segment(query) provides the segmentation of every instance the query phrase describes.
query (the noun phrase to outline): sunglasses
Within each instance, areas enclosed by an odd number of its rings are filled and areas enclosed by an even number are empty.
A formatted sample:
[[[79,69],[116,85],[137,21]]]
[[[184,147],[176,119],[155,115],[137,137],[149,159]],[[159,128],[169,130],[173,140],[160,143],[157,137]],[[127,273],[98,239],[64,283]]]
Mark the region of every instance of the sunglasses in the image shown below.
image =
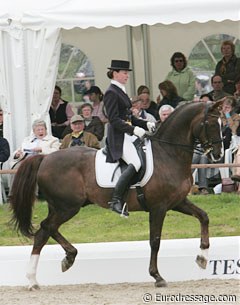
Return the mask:
[[[179,63],[177,62],[182,63],[183,61],[183,59],[178,59],[174,60],[175,63]]]

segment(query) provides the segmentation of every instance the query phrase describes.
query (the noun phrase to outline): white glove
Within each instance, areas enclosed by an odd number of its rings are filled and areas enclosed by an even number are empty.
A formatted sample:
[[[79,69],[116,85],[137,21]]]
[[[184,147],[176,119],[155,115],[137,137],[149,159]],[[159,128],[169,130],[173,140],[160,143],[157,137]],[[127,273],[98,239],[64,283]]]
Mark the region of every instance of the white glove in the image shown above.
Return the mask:
[[[232,153],[236,152],[238,149],[238,145],[240,141],[239,137],[236,135],[232,135],[230,147],[229,147],[232,151]]]
[[[141,138],[145,135],[146,131],[144,129],[137,126],[136,126],[133,131],[134,135],[135,135],[140,138]]]
[[[151,131],[153,133],[154,132],[156,128],[156,124],[153,122],[147,122],[147,127],[150,133]]]

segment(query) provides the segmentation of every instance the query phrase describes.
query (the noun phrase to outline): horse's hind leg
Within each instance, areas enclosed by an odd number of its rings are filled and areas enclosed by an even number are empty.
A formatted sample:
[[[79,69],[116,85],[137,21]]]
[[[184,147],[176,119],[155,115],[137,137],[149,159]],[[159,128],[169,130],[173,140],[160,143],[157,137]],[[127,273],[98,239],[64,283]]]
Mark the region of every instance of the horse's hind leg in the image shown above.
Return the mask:
[[[62,260],[62,271],[66,271],[68,269],[73,265],[75,258],[77,254],[77,249],[70,244],[58,231],[59,226],[74,216],[79,210],[78,209],[71,212],[58,214],[50,210],[48,217],[43,221],[42,221],[40,229],[35,233],[34,239],[34,243],[31,255],[30,262],[28,267],[27,276],[30,282],[29,287],[30,290],[35,289],[39,289],[39,285],[36,279],[36,275],[39,257],[40,257],[40,253],[42,249],[47,242],[50,236],[58,242],[64,249],[66,253],[66,257]]]
[[[163,279],[159,273],[157,266],[157,261],[158,253],[160,245],[161,235],[163,223],[166,213],[166,211],[161,209],[162,208],[157,207],[157,208],[151,210],[149,215],[150,231],[150,239],[151,253],[149,271],[150,275],[156,280],[155,285],[157,287],[163,287],[167,286],[167,282]]]
[[[194,205],[191,201],[186,198],[185,199],[184,201],[183,201],[174,208],[173,209],[173,210],[189,215],[196,217],[199,221],[201,225],[201,239],[200,248],[203,250],[208,249],[210,245],[209,242],[209,219],[207,213],[198,207]],[[202,268],[206,268],[207,261],[205,257],[201,255],[200,257],[198,254],[196,261],[198,265]]]

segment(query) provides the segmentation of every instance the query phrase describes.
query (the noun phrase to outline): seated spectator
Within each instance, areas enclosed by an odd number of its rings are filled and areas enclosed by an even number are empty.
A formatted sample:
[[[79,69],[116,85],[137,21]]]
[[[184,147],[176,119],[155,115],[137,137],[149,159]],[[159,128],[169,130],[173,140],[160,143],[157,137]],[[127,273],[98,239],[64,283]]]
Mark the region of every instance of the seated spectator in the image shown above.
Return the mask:
[[[176,52],[172,55],[171,59],[171,63],[172,69],[167,75],[165,79],[170,81],[176,86],[179,97],[180,96],[186,101],[192,101],[194,97],[195,91],[195,76],[191,69],[187,66],[187,60],[184,54],[180,52]]]
[[[93,109],[92,116],[96,116],[100,118],[100,119],[103,123],[107,123],[108,121],[108,120],[104,114],[103,109],[103,94],[99,87],[95,86],[92,86],[86,93],[86,95],[88,95],[90,100],[92,103]]]
[[[22,143],[21,148],[18,148],[13,154],[13,161],[12,168],[15,168],[20,162],[22,160],[31,155],[40,154],[49,154],[58,150],[60,146],[60,142],[58,138],[47,134],[47,129],[45,121],[41,120],[35,120],[32,125],[32,134],[24,139]]]
[[[217,101],[225,97],[225,96],[229,96],[229,93],[227,93],[223,90],[223,86],[222,77],[219,75],[213,75],[211,79],[211,84],[213,88],[213,90],[209,92],[208,93],[209,97],[210,95],[213,101]]]
[[[237,130],[239,126],[240,122],[240,115],[235,112],[236,100],[233,96],[227,96],[222,99],[223,101],[221,114],[222,126],[222,131],[224,139],[224,150],[228,149],[230,147],[230,143],[234,145],[234,141],[235,137],[237,134]]]
[[[137,90],[137,94],[138,96],[143,93],[146,93],[150,95],[150,91],[148,87],[145,85],[140,85]]]
[[[147,110],[142,109],[142,103],[141,99],[137,96],[135,96],[131,98],[132,106],[131,110],[133,115],[138,118],[151,122],[156,122],[156,121],[155,117],[146,111]]]
[[[222,58],[217,64],[215,70],[215,74],[219,75],[222,77],[223,85],[223,90],[231,95],[233,95],[235,91],[235,80],[240,70],[240,58],[237,58],[235,54],[235,46],[233,42],[229,40],[222,42],[221,47]]]
[[[161,106],[159,110],[159,114],[160,122],[164,122],[169,115],[174,111],[174,108],[170,105],[166,105],[168,104]]]
[[[69,126],[70,120],[74,113],[70,104],[70,103],[61,99],[61,94],[62,92],[60,87],[59,86],[55,86],[54,95],[53,93],[52,102],[49,111],[50,118],[51,122],[52,131],[52,135],[60,139],[64,138],[63,137],[63,133],[66,127]]]
[[[158,112],[160,108],[160,107],[164,105],[169,105],[173,107],[174,109],[179,103],[180,102],[184,100],[184,99],[178,95],[177,89],[173,83],[171,81],[167,80],[160,83],[159,83],[158,87],[162,96],[162,98],[159,104],[158,105]]]
[[[0,137],[3,137],[3,111],[0,107]]]
[[[204,102],[213,101],[212,96],[208,94],[202,94],[200,97],[199,102]]]
[[[236,89],[234,93],[234,96],[236,100],[236,105],[235,109],[236,113],[240,113],[240,74],[236,77],[235,82],[235,89]]]
[[[75,146],[86,146],[98,149],[100,148],[99,142],[97,138],[94,134],[84,131],[84,120],[82,116],[78,115],[74,115],[71,119],[70,122],[72,133],[68,134],[63,138],[62,143],[60,149],[62,149]]]
[[[80,108],[80,113],[84,119],[84,131],[90,132],[96,136],[99,141],[100,141],[103,139],[104,133],[104,125],[100,119],[99,117],[95,116],[92,115],[93,111],[93,106],[89,103],[84,103]]]
[[[139,96],[139,98],[142,102],[142,109],[143,109],[147,112],[154,116],[156,120],[157,118],[157,104],[153,101],[150,100],[150,96],[149,93],[141,93]]]

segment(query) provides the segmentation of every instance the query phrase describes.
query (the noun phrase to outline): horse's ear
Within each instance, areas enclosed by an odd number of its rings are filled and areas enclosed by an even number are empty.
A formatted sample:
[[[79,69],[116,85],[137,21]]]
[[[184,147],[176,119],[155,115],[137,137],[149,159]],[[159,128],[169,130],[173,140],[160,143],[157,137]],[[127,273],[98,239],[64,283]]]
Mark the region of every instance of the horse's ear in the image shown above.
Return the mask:
[[[224,101],[224,99],[221,99],[216,102],[213,102],[211,107],[209,108],[214,111],[215,110],[221,111],[222,109],[222,105]]]

